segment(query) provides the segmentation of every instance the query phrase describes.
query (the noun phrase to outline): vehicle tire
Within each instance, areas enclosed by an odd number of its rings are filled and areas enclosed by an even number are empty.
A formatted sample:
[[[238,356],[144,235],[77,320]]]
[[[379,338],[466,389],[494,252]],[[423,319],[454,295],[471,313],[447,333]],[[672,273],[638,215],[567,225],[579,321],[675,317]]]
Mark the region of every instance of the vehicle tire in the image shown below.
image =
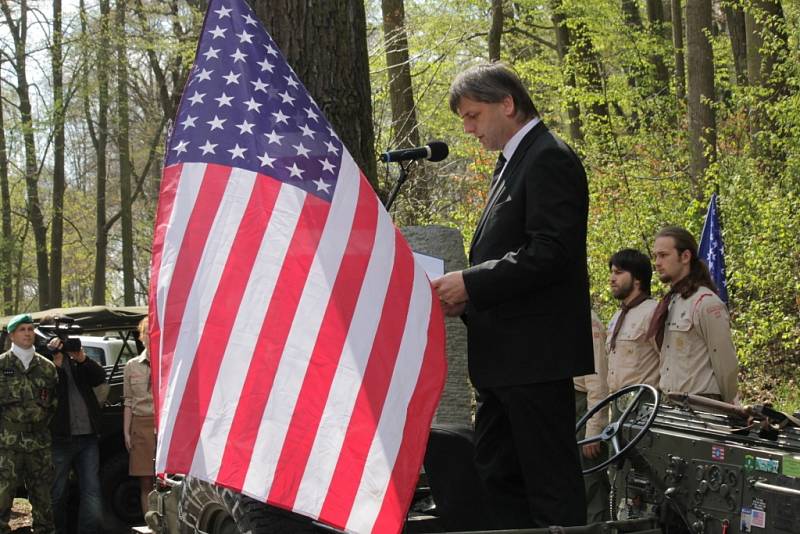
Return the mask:
[[[106,532],[130,532],[130,526],[145,524],[141,510],[139,482],[136,478],[129,476],[128,456],[126,452],[118,452],[101,465],[100,474],[100,482],[104,508],[103,525]]]
[[[179,503],[179,521],[181,534],[192,534],[199,531],[209,534],[291,534],[318,533],[310,519],[265,504],[226,488],[216,486],[192,477],[185,477]]]

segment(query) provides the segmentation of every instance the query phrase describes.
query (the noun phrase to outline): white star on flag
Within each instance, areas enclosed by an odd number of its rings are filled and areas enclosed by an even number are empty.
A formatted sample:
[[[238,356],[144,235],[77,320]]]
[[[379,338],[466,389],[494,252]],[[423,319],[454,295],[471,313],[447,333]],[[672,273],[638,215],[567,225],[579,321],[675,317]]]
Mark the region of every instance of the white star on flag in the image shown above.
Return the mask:
[[[226,85],[228,85],[232,83],[237,84],[239,84],[238,79],[241,75],[242,74],[237,74],[232,71],[231,71],[226,75],[222,78],[226,80]]]
[[[262,167],[265,166],[273,167],[273,164],[276,158],[271,158],[266,151],[262,156],[258,156],[258,158]]]
[[[279,110],[275,113],[271,113],[275,118],[276,123],[281,123],[288,124],[287,120],[288,120],[289,116],[283,114],[281,110]]]
[[[194,105],[198,103],[203,103],[203,99],[205,95],[205,93],[198,93],[196,90],[194,94],[188,99],[191,103],[191,105]]]
[[[221,49],[216,49],[212,47],[208,47],[210,48],[205,52],[203,54],[207,60],[214,58],[218,59],[218,53]]]
[[[326,183],[321,179],[323,178],[319,178],[318,180],[312,182],[317,186],[317,191],[323,191],[327,192],[331,185]]]
[[[266,92],[266,88],[268,85],[259,78],[255,81],[251,81],[250,83],[254,86],[254,91],[259,91]]]
[[[263,104],[256,102],[252,96],[245,104],[247,107],[248,111],[252,111],[254,110],[258,113],[260,112],[260,108]]]
[[[220,38],[224,38],[224,36],[226,29],[222,29],[218,26],[216,26],[214,30],[211,30],[208,32],[212,34],[214,39]]]
[[[223,129],[223,124],[228,120],[226,119],[220,119],[216,114],[213,119],[211,121],[207,121],[207,122],[211,127],[211,131],[218,129]]]
[[[293,163],[291,167],[286,167],[286,169],[290,171],[290,176],[295,177],[302,179],[302,173],[306,171],[299,168],[298,168],[296,163]]]
[[[214,98],[218,103],[218,107],[231,106],[231,102],[233,98],[232,96],[228,96],[223,92],[221,96],[219,97]]]
[[[233,149],[226,150],[231,153],[232,160],[233,159],[240,158],[244,158],[244,155],[247,150],[247,148],[241,147],[237,143]]]
[[[180,155],[182,152],[186,152],[187,150],[188,142],[186,141],[180,141],[172,150],[176,151],[176,155]]]
[[[190,115],[188,115],[185,119],[181,124],[183,125],[184,129],[191,127],[195,127],[195,122],[197,118]]]
[[[213,144],[208,140],[207,139],[205,144],[199,147],[202,151],[204,156],[210,153],[211,154],[215,154],[215,150],[214,150],[218,145],[217,144]]]
[[[248,133],[252,134],[252,128],[255,124],[248,123],[245,119],[241,124],[237,124],[236,127],[238,127],[240,131],[240,135],[245,134],[243,133]]]
[[[198,82],[206,80],[210,80],[210,74],[214,72],[211,70],[203,69],[202,71],[196,74],[196,78]]]
[[[217,13],[219,18],[230,17],[230,15],[231,9],[226,8],[223,6],[219,9],[213,12]]]

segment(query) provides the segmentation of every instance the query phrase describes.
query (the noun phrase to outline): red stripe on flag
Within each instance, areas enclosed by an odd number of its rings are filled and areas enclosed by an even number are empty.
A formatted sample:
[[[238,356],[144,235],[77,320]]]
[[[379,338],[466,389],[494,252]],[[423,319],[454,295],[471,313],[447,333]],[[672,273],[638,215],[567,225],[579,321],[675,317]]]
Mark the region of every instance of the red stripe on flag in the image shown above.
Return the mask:
[[[366,185],[366,180],[362,177],[356,209],[347,245],[332,288],[331,293],[290,422],[283,447],[276,466],[275,475],[267,501],[293,506],[308,460],[347,336],[370,259],[375,237],[378,217],[377,198],[371,188]]]
[[[182,238],[181,247],[177,257],[166,302],[161,332],[164,340],[164,349],[160,356],[161,388],[159,395],[163,398],[168,381],[178,336],[189,294],[214,220],[230,176],[231,171],[230,167],[213,164],[207,164],[202,183]]]
[[[419,469],[424,457],[430,426],[443,389],[446,376],[445,341],[444,321],[438,300],[431,291],[431,310],[427,336],[428,341],[415,390],[409,402],[403,437],[387,490],[384,496],[382,506],[372,530],[377,533],[396,533],[401,531],[413,494],[414,487],[419,475]]]
[[[208,314],[201,338],[201,343],[188,377],[177,414],[169,449],[170,469],[180,472],[189,471],[218,376],[220,366],[234,326],[239,308],[281,186],[280,182],[259,174],[255,179],[254,187],[238,228]]]
[[[320,519],[339,528],[344,528],[348,520],[361,479],[367,457],[376,431],[393,373],[405,327],[413,284],[414,261],[397,230],[394,263],[381,318],[356,402],[341,449],[343,453],[339,458],[323,505],[320,512]]]
[[[151,362],[157,373],[151,373],[151,389],[153,393],[155,410],[154,411],[156,428],[158,428],[159,404],[160,339],[161,335],[159,323],[156,297],[165,237],[169,221],[174,205],[179,180],[183,167],[182,163],[164,168],[163,173],[155,222],[151,266],[148,316],[150,341],[148,350]]]
[[[275,376],[306,280],[310,270],[330,208],[330,204],[312,195],[307,195],[278,278],[277,282],[258,337],[259,341],[253,352],[253,357],[240,395],[240,399],[231,427],[216,482],[234,488],[242,488],[245,480],[266,404],[271,394]]]

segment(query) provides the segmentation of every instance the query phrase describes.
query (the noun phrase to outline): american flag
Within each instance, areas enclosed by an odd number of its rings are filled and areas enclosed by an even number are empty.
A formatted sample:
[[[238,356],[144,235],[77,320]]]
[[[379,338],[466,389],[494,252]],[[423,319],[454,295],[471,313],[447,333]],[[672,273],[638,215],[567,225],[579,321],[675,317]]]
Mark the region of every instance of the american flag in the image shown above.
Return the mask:
[[[701,260],[705,261],[709,269],[712,279],[717,287],[719,298],[728,305],[728,299],[724,253],[724,248],[717,205],[717,194],[713,193],[709,203],[698,249],[698,255]]]
[[[191,73],[168,142],[154,237],[150,298],[151,346],[158,424],[157,473],[186,473],[352,532],[399,532],[405,517],[423,459],[429,427],[445,381],[443,316],[427,277],[353,160],[251,9],[241,0],[211,0]]]

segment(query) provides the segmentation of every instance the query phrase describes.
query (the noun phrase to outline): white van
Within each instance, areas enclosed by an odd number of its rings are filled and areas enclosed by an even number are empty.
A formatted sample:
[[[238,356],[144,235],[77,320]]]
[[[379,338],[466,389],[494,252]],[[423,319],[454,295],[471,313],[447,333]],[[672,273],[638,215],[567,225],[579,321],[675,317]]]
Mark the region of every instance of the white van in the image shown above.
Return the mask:
[[[117,337],[106,336],[102,337],[94,336],[78,336],[81,342],[84,351],[87,356],[103,366],[113,366],[116,362],[117,358],[121,358],[119,367],[123,367],[126,362],[138,354],[136,344],[134,340],[128,340],[128,345],[127,350],[123,350],[123,340]]]

